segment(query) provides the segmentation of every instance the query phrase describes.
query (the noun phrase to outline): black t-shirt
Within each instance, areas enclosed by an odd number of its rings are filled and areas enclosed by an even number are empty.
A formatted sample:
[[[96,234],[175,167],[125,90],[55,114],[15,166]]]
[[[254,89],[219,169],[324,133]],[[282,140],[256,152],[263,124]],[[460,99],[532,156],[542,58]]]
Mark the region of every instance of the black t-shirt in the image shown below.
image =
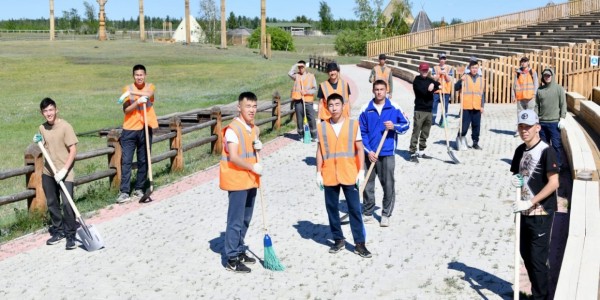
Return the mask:
[[[544,188],[548,182],[548,173],[558,173],[559,169],[554,149],[544,142],[540,140],[536,145],[528,150],[523,142],[515,151],[510,170],[514,174],[522,174],[524,181],[524,185],[522,189],[521,200],[530,200]],[[542,215],[551,214],[555,212],[557,208],[556,192],[554,192],[522,214],[527,215]]]
[[[324,98],[324,94],[320,83],[319,86],[317,95],[317,99],[322,99]],[[340,81],[339,80],[334,84],[330,82],[331,85],[333,89],[337,89],[337,86]],[[346,87],[348,91],[348,95],[352,95],[351,94],[350,88],[348,82]],[[347,101],[347,99],[344,100]]]
[[[414,111],[420,111],[431,112],[433,105],[433,96],[436,91],[439,90],[439,82],[434,80],[429,77],[424,77],[417,75],[413,81],[413,90],[415,94],[415,101],[414,99],[415,106]],[[428,86],[433,83],[434,87],[433,91],[428,91]]]

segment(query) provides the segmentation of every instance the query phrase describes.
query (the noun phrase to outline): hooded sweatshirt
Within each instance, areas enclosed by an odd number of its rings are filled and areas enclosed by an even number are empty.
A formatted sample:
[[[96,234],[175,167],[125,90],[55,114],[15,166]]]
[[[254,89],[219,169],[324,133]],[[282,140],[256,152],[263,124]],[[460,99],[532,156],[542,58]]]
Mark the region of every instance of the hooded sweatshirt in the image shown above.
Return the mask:
[[[567,110],[565,89],[555,82],[555,74],[553,70],[549,68],[545,68],[542,72],[541,80],[542,84],[538,89],[536,95],[536,111],[539,117],[540,122],[558,122],[561,118],[565,118]],[[549,70],[552,74],[551,80],[549,82],[545,82],[543,73]]]

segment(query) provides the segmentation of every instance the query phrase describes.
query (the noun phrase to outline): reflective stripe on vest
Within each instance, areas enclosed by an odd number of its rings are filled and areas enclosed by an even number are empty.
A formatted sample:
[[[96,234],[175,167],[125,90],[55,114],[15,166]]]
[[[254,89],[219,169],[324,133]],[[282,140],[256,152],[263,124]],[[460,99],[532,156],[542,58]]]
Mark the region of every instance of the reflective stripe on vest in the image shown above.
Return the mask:
[[[354,120],[349,120],[343,124],[338,136],[336,136],[332,126],[329,122],[321,122],[321,126],[318,127],[318,132],[323,162],[321,170],[325,186],[335,186],[339,184],[350,185],[354,184],[360,167],[356,156],[355,141],[355,137],[358,131],[358,123]]]
[[[484,88],[483,84],[483,80],[481,76],[477,76],[474,83],[472,79],[469,74],[465,80],[463,80],[463,85],[462,89],[463,93],[463,109],[470,109],[481,110],[481,104],[482,96]]]
[[[222,190],[235,191],[245,190],[258,187],[260,182],[259,176],[249,170],[243,169],[232,163],[225,144],[222,151],[221,159],[219,163],[220,167],[220,180],[219,185]],[[243,124],[235,118],[229,125],[222,130],[223,138],[228,128],[232,129],[238,138],[239,142],[237,151],[239,156],[245,161],[251,164],[257,163],[256,155],[254,151],[252,143],[256,138],[256,127],[254,126],[251,132],[248,132]],[[222,143],[226,143],[225,137]]]
[[[143,105],[137,105],[136,101],[142,96],[129,95],[128,100],[130,105],[136,105],[135,109],[125,114],[124,118],[123,129],[130,130],[140,130],[144,128],[144,118]],[[146,115],[148,119],[148,126],[152,128],[158,128],[158,123],[155,112],[153,106],[153,102],[154,98],[152,97],[147,101],[146,106]],[[151,92],[153,85],[150,83],[146,83],[142,89],[137,89],[134,84],[127,86],[127,90],[131,92],[136,91]]]
[[[328,120],[331,116],[327,106],[327,99],[331,94],[336,93],[342,95],[344,101],[344,105],[343,109],[342,116],[349,118],[350,116],[349,94],[347,82],[339,77],[337,84],[336,89],[332,87],[328,80],[320,84],[320,87],[323,93],[323,98],[321,102],[320,102],[318,115],[319,119],[324,120]]]
[[[314,75],[310,73],[307,73],[302,76],[299,74],[296,75],[293,87],[292,89],[291,98],[295,100],[299,100],[303,98],[301,92],[304,88],[305,91],[314,88],[313,84],[314,80]],[[304,102],[314,102],[314,95],[304,95]]]
[[[382,80],[386,82],[387,86],[386,86],[388,94],[389,92],[389,77],[391,72],[391,68],[387,67],[384,66],[383,69],[378,65],[379,66],[375,66],[375,80]]]
[[[530,69],[528,69],[527,72],[521,72],[517,71],[517,79],[515,83],[515,96],[516,100],[530,100],[534,98],[535,88],[532,76],[529,72]]]
[[[451,93],[452,91],[452,79],[448,82],[440,75],[442,70],[441,69],[439,65],[434,67],[435,72],[439,77],[438,81],[442,87],[442,93],[447,94]],[[447,65],[445,65],[445,70],[447,70],[446,74],[448,74],[445,76],[450,76],[452,71],[452,67]]]

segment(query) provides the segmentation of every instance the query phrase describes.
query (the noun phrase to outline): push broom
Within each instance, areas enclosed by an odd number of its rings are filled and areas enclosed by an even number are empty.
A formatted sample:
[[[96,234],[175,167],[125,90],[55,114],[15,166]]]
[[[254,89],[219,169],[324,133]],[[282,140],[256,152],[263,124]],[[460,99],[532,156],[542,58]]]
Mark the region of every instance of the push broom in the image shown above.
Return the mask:
[[[277,257],[274,250],[272,246],[272,241],[268,233],[267,225],[266,220],[266,212],[263,197],[263,192],[261,187],[259,185],[260,199],[262,212],[263,224],[263,230],[265,231],[265,235],[263,240],[264,248],[264,260],[263,264],[265,268],[270,270],[277,271],[284,271],[285,267],[280,261]],[[259,160],[259,155],[256,151],[257,163]]]
[[[304,130],[303,142],[306,144],[310,144],[311,142],[311,136],[310,129],[308,123],[306,111],[306,103],[304,99],[304,95],[302,95],[302,101],[304,113],[303,124],[303,132]],[[301,85],[301,90],[303,90],[302,83],[302,79],[300,79]]]

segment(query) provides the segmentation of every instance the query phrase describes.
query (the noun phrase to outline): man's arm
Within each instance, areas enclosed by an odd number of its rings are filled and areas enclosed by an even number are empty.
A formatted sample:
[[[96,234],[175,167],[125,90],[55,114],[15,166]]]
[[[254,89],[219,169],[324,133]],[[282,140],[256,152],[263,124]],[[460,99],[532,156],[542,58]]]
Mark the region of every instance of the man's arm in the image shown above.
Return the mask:
[[[297,68],[297,64],[294,64],[291,68],[289,72],[288,71],[288,76],[293,80],[297,79],[296,78]]]
[[[319,144],[317,144],[316,161],[316,165],[317,173],[319,173],[321,172],[321,168],[323,163],[323,158],[321,153],[321,149]],[[321,142],[320,140],[319,143]]]
[[[355,142],[356,149],[359,160],[359,164],[360,164],[359,170],[361,170],[365,164],[365,158],[364,154],[363,145],[362,141],[359,140]]]
[[[306,94],[309,95],[315,95],[317,92],[317,86],[315,77],[313,74],[312,79],[312,88],[306,90]]]
[[[227,144],[230,160],[231,162],[240,168],[248,170],[253,171],[253,164],[249,163],[240,157],[237,150],[239,146],[237,143],[229,142]]]
[[[393,73],[390,67],[390,72],[388,80],[389,92],[390,95],[392,95],[393,91]]]
[[[516,102],[516,96],[515,91],[517,83],[517,79],[518,79],[516,75],[515,74],[513,81],[513,83],[511,91],[511,102],[514,103]]]
[[[567,107],[566,102],[566,95],[565,91],[561,86],[561,89],[559,97],[559,101],[560,117],[562,119],[566,118]]]
[[[368,133],[368,123],[367,114],[365,113],[366,109],[366,106],[359,116],[359,129],[361,133],[364,151],[368,153],[373,151],[370,147],[370,139]]]
[[[556,191],[559,186],[559,178],[558,173],[554,172],[548,172],[547,174],[548,182],[541,191],[537,194],[530,200],[532,204],[535,204],[543,200],[550,195]]]
[[[76,144],[73,144],[68,147],[69,154],[63,168],[67,170],[69,170],[72,166],[76,156],[77,150]]]
[[[143,96],[145,96],[149,98],[149,100],[153,102],[154,101],[153,97],[155,93],[155,86],[152,84],[148,83],[146,84],[150,85],[150,89],[146,91],[147,90],[141,91],[138,90],[130,91],[130,95]],[[131,100],[131,97],[130,98]]]
[[[369,82],[372,83],[374,82],[375,74],[375,68],[378,66],[375,66],[371,71],[369,78]]]

